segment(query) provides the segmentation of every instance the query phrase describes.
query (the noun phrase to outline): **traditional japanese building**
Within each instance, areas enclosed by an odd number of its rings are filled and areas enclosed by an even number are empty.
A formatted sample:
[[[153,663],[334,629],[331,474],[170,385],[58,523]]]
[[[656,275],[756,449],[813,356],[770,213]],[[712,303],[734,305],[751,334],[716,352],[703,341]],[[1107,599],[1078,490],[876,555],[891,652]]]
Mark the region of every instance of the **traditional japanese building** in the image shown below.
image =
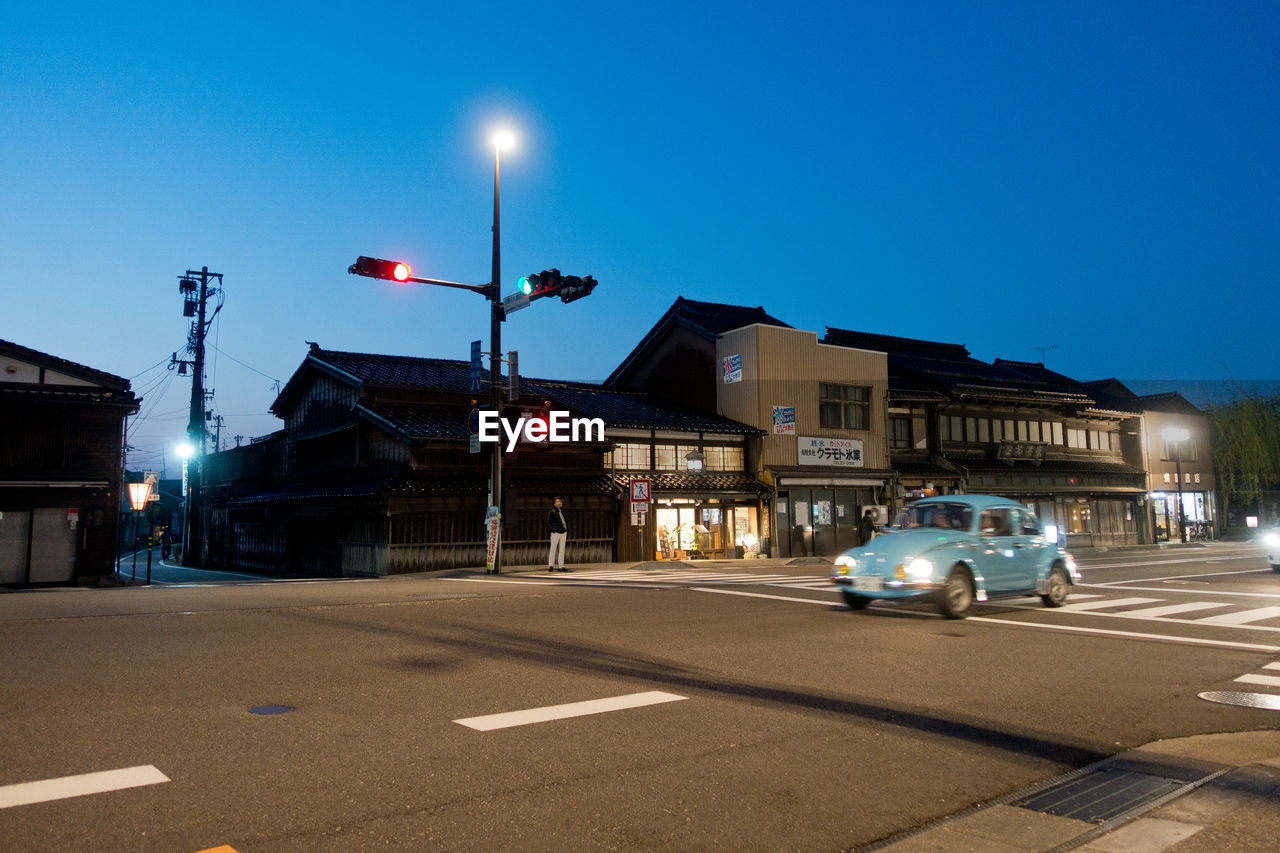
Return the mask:
[[[261,441],[211,456],[206,462],[207,564],[281,574],[312,576],[371,575],[484,565],[484,522],[489,481],[489,453],[471,453],[471,414],[478,398],[470,390],[469,362],[335,351],[314,345],[271,408],[285,428]],[[747,425],[687,406],[653,400],[648,394],[566,381],[521,379],[518,402],[503,409],[505,418],[565,411],[575,418],[602,420],[605,440],[525,444],[504,455],[503,563],[509,565],[539,565],[547,560],[546,516],[555,495],[563,499],[570,527],[567,562],[651,559],[675,548],[659,534],[660,512],[675,510],[668,536],[693,548],[695,532],[701,555],[731,554],[737,528],[755,529],[762,489],[744,469],[758,431]],[[658,505],[633,526],[629,505],[629,482],[649,478]],[[685,461],[692,453],[700,464],[693,470]]]
[[[1097,398],[1078,382],[1035,363],[997,359],[991,365],[972,357],[963,345],[886,336],[827,327],[824,343],[886,352],[889,366],[889,405],[888,428],[890,464],[897,473],[901,500],[960,491],[1015,497],[1034,510],[1046,524],[1055,526],[1071,545],[1117,545],[1151,541],[1145,506],[1147,493],[1141,434],[1142,411]]]
[[[7,341],[0,341],[0,584],[65,584],[91,582],[114,571],[124,425],[126,417],[137,412],[140,401],[131,393],[129,380]]]

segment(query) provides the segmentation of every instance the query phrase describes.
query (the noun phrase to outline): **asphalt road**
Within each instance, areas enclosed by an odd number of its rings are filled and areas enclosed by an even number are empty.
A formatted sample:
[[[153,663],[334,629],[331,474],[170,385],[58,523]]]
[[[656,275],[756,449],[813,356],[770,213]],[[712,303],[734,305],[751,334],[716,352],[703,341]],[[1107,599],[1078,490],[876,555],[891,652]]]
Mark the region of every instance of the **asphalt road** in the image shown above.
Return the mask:
[[[1086,579],[1064,609],[1048,610],[1032,598],[978,605],[967,621],[942,620],[927,606],[877,606],[854,614],[816,566],[579,572],[568,575],[410,577],[373,580],[42,591],[0,595],[0,848],[11,850],[304,851],[393,850],[844,850],[866,844],[1150,741],[1199,733],[1280,728],[1280,712],[1212,703],[1197,697],[1204,691],[1279,692],[1280,581],[1254,548],[1216,545],[1159,552],[1110,551],[1081,562]],[[77,794],[122,783],[120,777],[69,780],[51,794],[32,783],[133,768],[129,788]],[[251,714],[263,706],[287,706],[286,714]],[[551,708],[515,718],[489,716]]]

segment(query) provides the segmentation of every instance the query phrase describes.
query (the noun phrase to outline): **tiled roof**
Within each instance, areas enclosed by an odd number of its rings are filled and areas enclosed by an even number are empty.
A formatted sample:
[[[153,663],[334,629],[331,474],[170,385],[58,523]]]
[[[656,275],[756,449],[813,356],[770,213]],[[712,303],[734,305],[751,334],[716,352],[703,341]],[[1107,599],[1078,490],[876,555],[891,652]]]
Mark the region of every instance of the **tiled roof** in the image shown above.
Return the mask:
[[[575,415],[603,419],[607,427],[674,430],[693,432],[711,432],[741,435],[760,435],[763,431],[743,423],[677,404],[657,401],[642,393],[614,390],[591,384],[530,380],[527,385],[530,396],[540,396],[571,411]],[[522,381],[522,396],[526,386]]]
[[[597,384],[521,377],[521,398],[526,402],[550,400],[555,408],[569,410],[574,417],[601,418],[608,427],[711,432],[747,435],[763,434],[761,430],[739,422],[682,405],[656,400],[644,393],[609,389]],[[299,378],[308,364],[361,385],[469,394],[470,366],[467,361],[331,351],[313,345],[306,361],[273,405],[273,409],[300,384]],[[366,402],[357,407],[360,413],[407,437],[466,438],[469,408],[429,403]]]
[[[739,472],[677,472],[673,473],[650,473],[616,474],[612,477],[622,489],[626,490],[631,480],[643,478],[650,479],[653,493],[664,492],[703,492],[716,491],[720,492],[735,491],[763,496],[770,493],[769,488],[752,475]]]
[[[21,359],[45,366],[66,374],[97,383],[111,389],[127,392],[131,385],[127,379],[46,353],[25,347],[6,340],[0,340],[0,355],[8,355],[16,359]]]
[[[1046,368],[1042,364],[998,359],[990,364],[972,357],[963,345],[888,336],[827,327],[822,343],[883,351],[888,355],[891,393],[902,391],[916,398],[930,389],[953,397],[977,397],[987,399],[1085,405],[1093,402],[1080,383]]]
[[[1168,392],[1164,393],[1142,396],[1137,398],[1139,404],[1144,411],[1151,411],[1165,413],[1197,415],[1203,415],[1204,411],[1197,407],[1177,392]]]
[[[439,438],[465,440],[469,438],[468,420],[470,412],[469,407],[402,403],[380,403],[362,403],[356,407],[356,412],[371,421],[407,439],[424,438]]]
[[[718,336],[731,330],[755,324],[792,328],[790,325],[769,314],[763,307],[750,307],[692,300],[680,296],[605,381],[605,385],[611,385],[631,369],[665,333],[677,326],[691,330],[713,344]]]
[[[349,483],[301,484],[232,499],[227,503],[232,506],[241,506],[296,502],[312,500],[332,500],[338,498],[352,499],[378,495],[382,491],[383,480],[379,478]]]
[[[608,476],[599,473],[582,475],[550,473],[541,474],[511,472],[505,480],[518,494],[571,495],[598,494],[616,496],[621,490]],[[419,496],[482,495],[487,494],[489,479],[481,474],[444,474],[421,472],[414,472],[392,478],[387,484],[387,494],[399,497]]]

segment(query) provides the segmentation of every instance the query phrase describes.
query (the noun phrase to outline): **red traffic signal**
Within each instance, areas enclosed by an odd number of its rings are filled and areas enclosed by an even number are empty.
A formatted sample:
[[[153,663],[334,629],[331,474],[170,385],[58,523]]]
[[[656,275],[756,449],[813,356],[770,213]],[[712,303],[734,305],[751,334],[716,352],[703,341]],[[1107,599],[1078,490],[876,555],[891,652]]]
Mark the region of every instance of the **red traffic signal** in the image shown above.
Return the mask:
[[[408,281],[411,276],[411,269],[408,263],[360,256],[354,264],[349,267],[349,273],[369,277],[402,282]]]

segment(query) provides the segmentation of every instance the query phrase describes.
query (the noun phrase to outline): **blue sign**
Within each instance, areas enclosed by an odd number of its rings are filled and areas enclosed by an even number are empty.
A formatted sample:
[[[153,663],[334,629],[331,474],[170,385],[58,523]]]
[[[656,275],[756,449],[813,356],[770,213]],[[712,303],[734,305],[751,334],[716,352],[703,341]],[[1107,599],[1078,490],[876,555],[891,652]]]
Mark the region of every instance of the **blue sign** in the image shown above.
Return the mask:
[[[795,407],[791,407],[773,406],[773,434],[795,434]]]
[[[483,372],[481,362],[481,341],[477,340],[471,342],[470,375],[470,393],[480,393],[483,379]]]

